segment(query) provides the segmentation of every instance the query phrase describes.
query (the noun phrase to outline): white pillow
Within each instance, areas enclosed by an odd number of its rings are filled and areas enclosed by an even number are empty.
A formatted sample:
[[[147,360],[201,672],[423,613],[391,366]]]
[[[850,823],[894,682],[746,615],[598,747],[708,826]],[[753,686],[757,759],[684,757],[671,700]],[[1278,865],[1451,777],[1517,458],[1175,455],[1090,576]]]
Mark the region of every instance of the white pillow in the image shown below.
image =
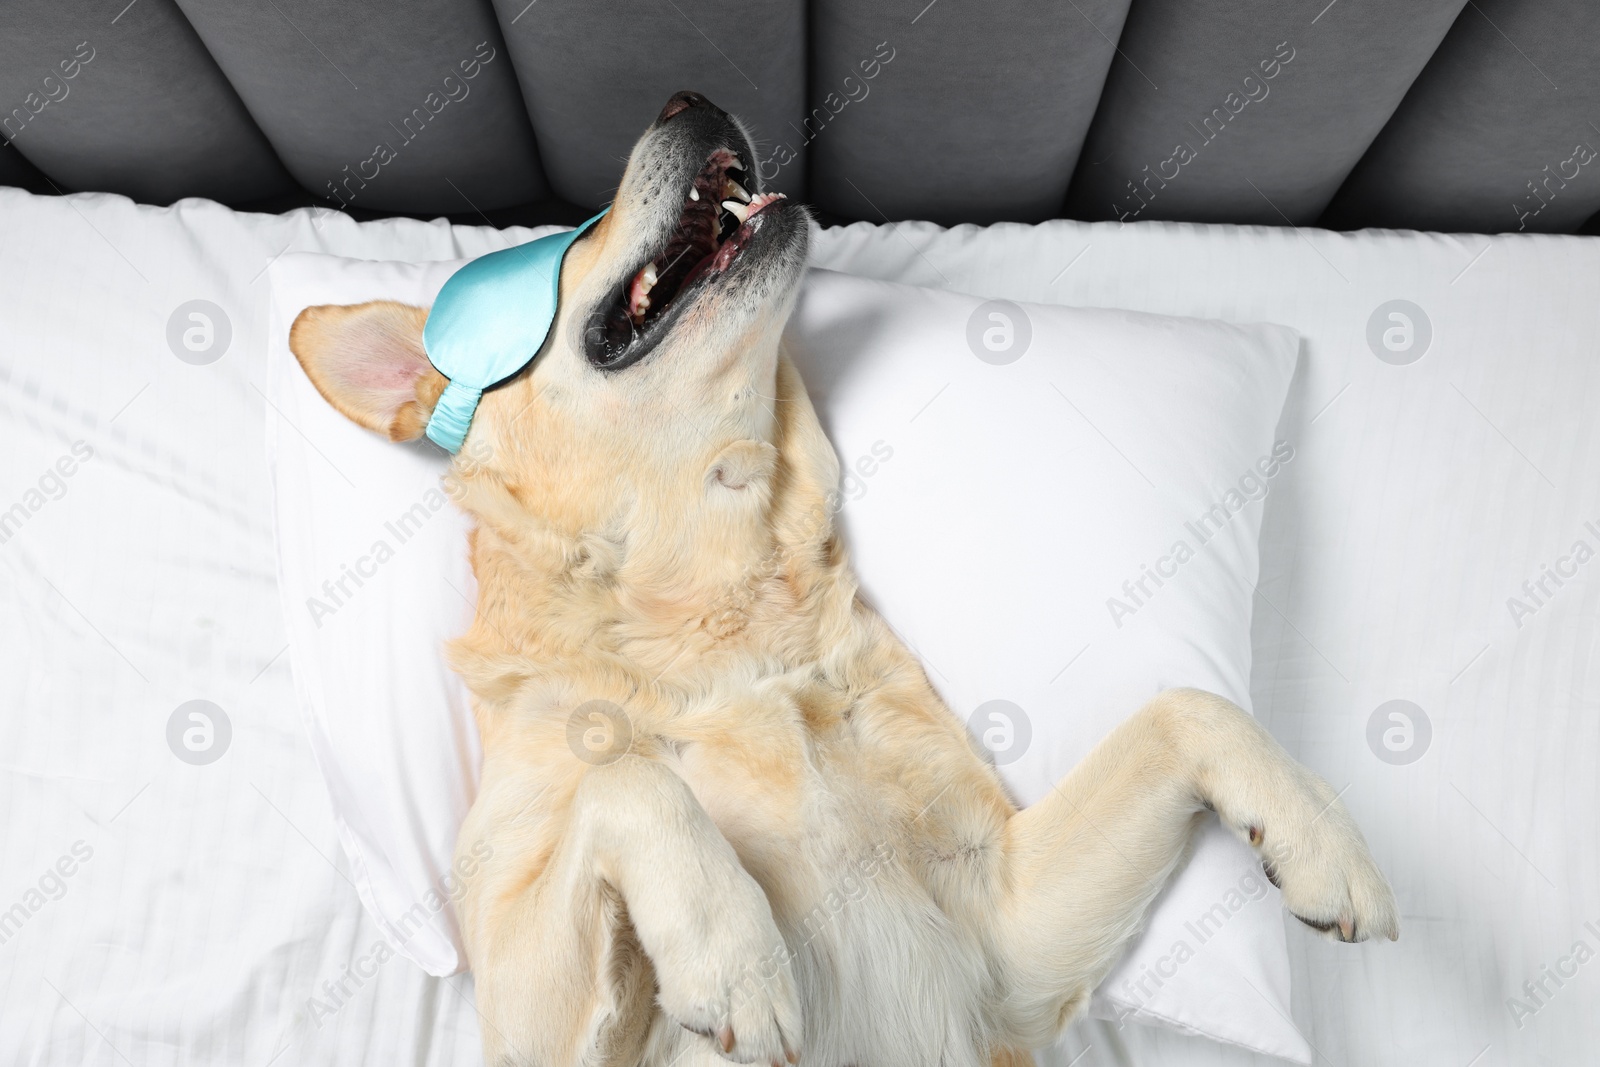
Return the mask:
[[[1263,498],[1293,449],[1272,439],[1300,346],[1293,330],[1119,312],[1012,304],[813,270],[786,339],[842,461],[841,518],[865,595],[922,659],[936,688],[990,749],[1020,803],[1036,802],[1101,738],[1163,686],[1195,684],[1248,706],[1252,596]],[[321,400],[287,349],[287,328],[304,306],[387,298],[426,306],[459,262],[399,265],[291,253],[274,264],[268,441],[276,485],[279,565],[296,686],[363,901],[402,952],[436,975],[466,966],[448,897],[462,872],[449,869],[457,828],[474,795],[479,751],[464,686],[441,664],[440,644],[467,627],[476,591],[464,549],[468,524],[439,487],[447,457],[426,443],[398,447],[352,425]],[[1146,931],[1095,994],[1094,1015],[1161,1024],[1303,1063],[1311,1051],[1290,1020],[1288,966],[1279,899],[1247,847],[1211,823],[1187,865],[1158,900]]]

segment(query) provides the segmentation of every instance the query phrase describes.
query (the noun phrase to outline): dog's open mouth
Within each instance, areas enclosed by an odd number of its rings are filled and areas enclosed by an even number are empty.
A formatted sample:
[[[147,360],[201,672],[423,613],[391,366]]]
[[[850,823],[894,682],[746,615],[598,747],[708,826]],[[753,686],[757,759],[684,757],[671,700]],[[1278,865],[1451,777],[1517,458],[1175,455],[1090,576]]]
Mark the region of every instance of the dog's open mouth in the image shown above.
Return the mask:
[[[751,194],[741,158],[725,148],[712,152],[685,195],[678,219],[662,251],[632,273],[589,330],[586,338],[591,362],[604,369],[620,369],[640,359],[651,345],[642,343],[663,331],[681,296],[727,271],[761,226],[764,213],[785,196],[773,193]]]

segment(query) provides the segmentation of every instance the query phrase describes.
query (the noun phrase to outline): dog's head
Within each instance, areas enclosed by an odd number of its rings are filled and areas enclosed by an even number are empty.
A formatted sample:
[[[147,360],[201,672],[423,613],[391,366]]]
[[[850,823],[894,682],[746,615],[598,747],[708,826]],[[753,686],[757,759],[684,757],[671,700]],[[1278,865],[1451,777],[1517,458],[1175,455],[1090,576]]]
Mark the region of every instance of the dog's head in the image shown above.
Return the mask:
[[[833,454],[808,427],[786,433],[785,424],[815,422],[793,369],[777,355],[781,334],[797,293],[807,256],[808,218],[804,208],[761,190],[751,139],[736,120],[696,93],[674,95],[633,149],[610,212],[571,246],[561,270],[557,317],[540,355],[512,380],[485,391],[454,469],[463,505],[490,528],[539,527],[567,540],[599,537],[623,540],[647,528],[660,565],[750,533],[751,522],[770,508],[785,453],[798,449],[819,494],[831,489]],[[400,442],[421,436],[446,381],[428,361],[422,343],[425,309],[380,303],[307,308],[294,323],[290,347],[323,396],[349,419]]]

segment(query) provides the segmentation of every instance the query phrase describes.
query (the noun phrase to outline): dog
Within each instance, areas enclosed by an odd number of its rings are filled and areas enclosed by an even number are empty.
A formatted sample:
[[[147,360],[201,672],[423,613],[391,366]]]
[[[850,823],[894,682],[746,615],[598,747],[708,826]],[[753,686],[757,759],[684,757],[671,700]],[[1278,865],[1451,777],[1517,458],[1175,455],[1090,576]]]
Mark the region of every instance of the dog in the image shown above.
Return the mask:
[[[460,835],[459,854],[487,855],[457,904],[474,980],[489,1064],[686,1067],[729,1062],[827,1067],[1017,1067],[1069,1025],[1134,936],[1209,810],[1255,849],[1290,912],[1331,939],[1397,938],[1396,900],[1339,797],[1232,702],[1198,690],[1167,690],[1109,734],[1042,802],[1018,811],[985,754],[936,694],[918,661],[862,601],[833,521],[840,467],[781,339],[808,261],[809,213],[761,187],[752,139],[739,122],[694,92],[675,94],[633,149],[610,212],[570,247],[560,273],[558,317],[536,361],[485,395],[449,476],[454,496],[476,522],[469,548],[479,587],[476,619],[446,653],[471,690],[483,751],[481,788]],[[419,438],[446,383],[423,351],[424,309],[383,302],[306,309],[293,324],[290,347],[325,399],[355,422],[399,442]]]

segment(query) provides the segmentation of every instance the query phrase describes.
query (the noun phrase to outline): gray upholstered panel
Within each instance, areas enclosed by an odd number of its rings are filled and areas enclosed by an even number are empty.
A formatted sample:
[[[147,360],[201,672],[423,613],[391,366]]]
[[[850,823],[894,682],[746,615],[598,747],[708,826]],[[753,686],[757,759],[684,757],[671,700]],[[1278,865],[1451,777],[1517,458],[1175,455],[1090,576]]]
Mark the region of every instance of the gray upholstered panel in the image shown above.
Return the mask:
[[[1124,57],[1114,63],[1065,210],[1078,218],[1175,219],[1280,225],[1314,223],[1445,35],[1464,0],[1304,0],[1267,4],[1242,0],[1142,0],[1134,8],[1119,46]]]
[[[1327,220],[1341,226],[1384,226],[1461,231],[1573,232],[1600,206],[1600,5],[1591,0],[1475,0],[1462,13],[1445,42],[1339,196]]]
[[[306,190],[359,207],[418,213],[469,213],[539,200],[549,195],[510,61],[487,0],[394,0],[390,2],[328,3],[312,0],[239,3],[234,0],[177,0],[291,173]]]
[[[490,216],[497,222],[574,221],[610,197],[631,144],[673,90],[695,87],[748,122],[762,147],[756,161],[770,185],[818,205],[825,220],[927,218],[946,223],[1076,217],[1473,229],[1600,229],[1600,0],[1138,0],[1070,0],[1064,5],[1015,0],[392,0],[11,0],[0,5],[0,132],[0,183],[119,192],[156,204],[191,195],[272,210],[318,196],[360,212]]]
[[[988,0],[980,4],[956,0],[813,1],[813,51],[810,108],[829,108],[827,93],[848,99],[847,76],[865,85],[865,98],[847,104],[811,134],[813,198],[820,208],[844,217],[871,220],[921,218],[945,223],[1043,219],[1057,216],[1127,10],[1127,0],[1078,0],[1065,4],[1041,4],[1033,0]],[[872,80],[862,82],[861,63],[875,60],[880,49],[892,56]]]
[[[13,0],[0,6],[0,102],[5,138],[59,188],[118,192],[145,202],[165,204],[184,196],[205,196],[237,204],[291,191],[291,181],[191,27],[170,0],[143,0],[118,12],[120,5],[73,0]]]
[[[36,191],[48,191],[48,185],[35,167],[2,137],[0,137],[0,185],[16,186]]]
[[[535,3],[528,0],[494,0],[544,155],[546,170],[555,192],[566,200],[592,208],[610,200],[631,147],[675,90],[696,89],[745,122],[760,144],[782,137],[801,114],[805,79],[806,29],[804,0],[750,0],[734,5],[707,0],[588,0],[582,3]],[[770,186],[794,196],[804,196],[803,161],[782,168]]]

